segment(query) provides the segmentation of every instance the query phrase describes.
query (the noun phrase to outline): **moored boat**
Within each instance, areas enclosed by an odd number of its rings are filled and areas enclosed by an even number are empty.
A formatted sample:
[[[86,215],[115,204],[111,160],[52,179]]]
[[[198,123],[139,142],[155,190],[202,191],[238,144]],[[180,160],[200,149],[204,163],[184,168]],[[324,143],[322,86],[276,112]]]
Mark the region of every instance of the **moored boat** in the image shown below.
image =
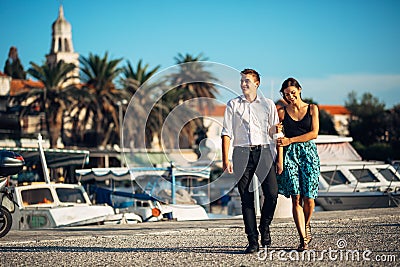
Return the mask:
[[[82,186],[74,184],[34,183],[29,185],[18,186],[14,188],[14,199],[18,205],[13,216],[13,229],[24,230],[29,229],[87,225],[90,224],[101,224],[108,220],[108,217],[115,214],[113,208],[107,205],[92,205],[87,194]]]
[[[382,208],[399,206],[400,202],[400,177],[399,170],[390,164],[376,161],[363,161],[351,145],[352,138],[348,137],[328,136],[320,136],[316,141],[321,161],[321,174],[319,182],[319,191],[316,203],[324,210],[345,210],[371,208]]]
[[[100,205],[93,205],[83,187],[79,184],[73,184],[53,183],[47,167],[47,162],[42,144],[43,140],[39,133],[38,140],[38,149],[45,182],[31,182],[14,187],[14,201],[18,204],[13,215],[13,229],[25,230],[25,229],[48,228],[71,226],[77,226],[93,224],[114,223],[121,223],[123,218],[122,214],[116,214],[112,207],[104,204]],[[138,215],[135,220],[142,221]]]

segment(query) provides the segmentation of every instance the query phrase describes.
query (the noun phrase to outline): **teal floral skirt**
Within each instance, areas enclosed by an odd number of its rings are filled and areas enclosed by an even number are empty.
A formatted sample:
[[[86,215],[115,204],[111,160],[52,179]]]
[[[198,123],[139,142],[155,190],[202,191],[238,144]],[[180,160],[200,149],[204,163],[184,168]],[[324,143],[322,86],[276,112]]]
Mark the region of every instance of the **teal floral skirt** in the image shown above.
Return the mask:
[[[317,198],[318,192],[318,186],[320,171],[320,162],[315,143],[312,141],[306,141],[308,142],[294,143],[284,147],[283,171],[281,175],[277,175],[278,188],[278,192],[288,198],[294,195],[299,195],[313,199]]]

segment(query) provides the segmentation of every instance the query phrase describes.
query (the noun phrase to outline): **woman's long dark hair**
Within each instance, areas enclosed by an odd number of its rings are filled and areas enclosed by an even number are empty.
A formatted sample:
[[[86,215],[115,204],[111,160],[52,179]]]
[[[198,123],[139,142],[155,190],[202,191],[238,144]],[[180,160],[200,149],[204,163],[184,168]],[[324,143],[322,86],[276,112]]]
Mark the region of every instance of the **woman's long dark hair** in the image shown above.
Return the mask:
[[[280,92],[284,100],[288,103],[290,103],[287,99],[284,94],[284,90],[289,87],[292,86],[297,87],[295,88],[300,89],[302,88],[299,82],[294,78],[290,77],[291,78],[288,78],[283,82],[281,87]],[[301,93],[300,96],[301,98]]]

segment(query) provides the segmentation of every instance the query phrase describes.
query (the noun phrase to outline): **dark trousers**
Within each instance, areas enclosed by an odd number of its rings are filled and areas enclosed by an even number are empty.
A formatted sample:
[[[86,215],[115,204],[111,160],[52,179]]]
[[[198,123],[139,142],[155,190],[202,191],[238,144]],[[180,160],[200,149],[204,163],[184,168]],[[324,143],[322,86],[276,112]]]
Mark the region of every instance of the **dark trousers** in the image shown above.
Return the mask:
[[[245,232],[247,235],[250,242],[255,242],[258,240],[258,236],[256,216],[255,212],[253,187],[250,187],[254,173],[256,174],[260,182],[264,196],[264,200],[261,212],[260,224],[260,228],[262,231],[267,228],[272,221],[276,206],[278,194],[278,188],[276,176],[275,166],[269,147],[264,148],[251,151],[249,148],[235,147],[233,153],[233,166],[236,179],[238,179],[238,189],[241,197],[242,211],[245,228]]]

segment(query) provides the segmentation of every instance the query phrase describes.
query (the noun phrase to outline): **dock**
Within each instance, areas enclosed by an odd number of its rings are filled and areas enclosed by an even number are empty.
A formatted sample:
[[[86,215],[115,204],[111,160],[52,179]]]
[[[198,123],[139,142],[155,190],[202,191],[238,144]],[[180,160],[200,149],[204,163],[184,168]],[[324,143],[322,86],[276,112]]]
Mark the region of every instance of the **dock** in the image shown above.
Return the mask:
[[[242,218],[198,221],[167,221],[117,225],[103,225],[22,231],[13,230],[0,240],[0,266],[271,266],[400,266],[400,208],[383,208],[345,211],[315,212],[312,221],[313,240],[308,251],[297,252],[298,239],[297,232],[292,218],[274,219],[271,226],[272,246],[257,253],[249,255],[243,254],[247,241]]]

